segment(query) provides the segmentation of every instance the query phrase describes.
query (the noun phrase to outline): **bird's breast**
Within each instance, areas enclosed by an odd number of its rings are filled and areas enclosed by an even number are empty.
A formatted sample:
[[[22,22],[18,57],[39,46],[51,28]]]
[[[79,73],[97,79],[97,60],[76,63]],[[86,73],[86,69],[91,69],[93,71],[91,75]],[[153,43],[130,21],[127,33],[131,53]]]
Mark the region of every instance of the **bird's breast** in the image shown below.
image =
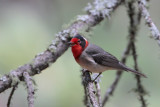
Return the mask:
[[[91,72],[97,73],[104,72],[104,71],[112,69],[112,68],[101,65],[95,62],[94,59],[86,54],[82,53],[84,54],[80,54],[82,55],[76,60],[79,65],[83,68],[89,70]]]

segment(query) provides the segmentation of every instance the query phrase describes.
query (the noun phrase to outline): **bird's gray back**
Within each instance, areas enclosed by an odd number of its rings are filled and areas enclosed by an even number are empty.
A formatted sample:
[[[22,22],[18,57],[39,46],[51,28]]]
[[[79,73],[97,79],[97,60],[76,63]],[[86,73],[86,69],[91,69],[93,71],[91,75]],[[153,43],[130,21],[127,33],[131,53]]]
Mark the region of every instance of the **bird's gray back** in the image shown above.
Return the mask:
[[[98,46],[93,44],[89,44],[88,47],[83,51],[85,52],[93,58],[95,62],[103,66],[112,67],[110,68],[117,69],[124,69],[125,66],[121,66],[123,65],[118,61],[118,59],[109,53],[105,51],[101,48]]]

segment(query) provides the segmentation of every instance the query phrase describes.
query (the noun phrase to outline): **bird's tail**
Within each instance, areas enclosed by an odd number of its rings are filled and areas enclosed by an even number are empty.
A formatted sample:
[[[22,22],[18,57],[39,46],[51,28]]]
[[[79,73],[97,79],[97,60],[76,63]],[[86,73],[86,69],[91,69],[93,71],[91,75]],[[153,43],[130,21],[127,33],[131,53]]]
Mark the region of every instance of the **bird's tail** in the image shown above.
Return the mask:
[[[136,74],[137,75],[142,76],[146,78],[148,77],[144,74],[137,71],[130,68],[126,67],[126,71],[130,71]]]
[[[148,77],[146,75],[135,70],[128,67],[121,63],[120,65],[123,66],[123,70],[132,72],[136,74],[137,75],[142,76],[146,78]]]

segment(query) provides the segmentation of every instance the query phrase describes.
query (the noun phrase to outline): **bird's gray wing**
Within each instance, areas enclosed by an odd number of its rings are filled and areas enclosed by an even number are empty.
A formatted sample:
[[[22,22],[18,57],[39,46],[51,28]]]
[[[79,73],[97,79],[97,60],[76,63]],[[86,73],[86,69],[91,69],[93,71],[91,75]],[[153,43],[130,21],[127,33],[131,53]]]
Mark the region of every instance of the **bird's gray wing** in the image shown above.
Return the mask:
[[[138,75],[142,76],[146,78],[147,76],[144,74],[136,71],[136,70],[129,68],[120,62],[112,55],[108,53],[105,53],[105,55],[99,54],[93,54],[92,56],[95,62],[96,62],[102,65],[113,68],[114,69],[128,71],[132,72]],[[109,55],[106,55],[107,54]]]
[[[118,59],[109,53],[105,51],[101,48],[95,45],[91,44],[86,48],[85,52],[88,54],[88,55],[92,57],[95,62],[103,66],[112,67],[110,68],[121,70],[130,71],[136,74],[141,76],[146,77],[145,75],[139,72],[137,72],[137,71],[130,68],[129,68],[119,61],[118,60]]]
[[[114,69],[123,69],[124,68],[121,64],[117,59],[118,58],[116,58],[112,55],[108,53],[103,53],[105,54],[95,54],[91,55],[95,62],[101,65],[113,68]]]
[[[118,59],[109,53],[105,51],[101,48],[95,45],[91,44],[87,50],[86,51],[87,54],[91,56],[92,56],[92,57],[96,63],[97,63],[104,66],[110,67],[116,69],[124,69],[124,68],[123,64],[118,61]]]

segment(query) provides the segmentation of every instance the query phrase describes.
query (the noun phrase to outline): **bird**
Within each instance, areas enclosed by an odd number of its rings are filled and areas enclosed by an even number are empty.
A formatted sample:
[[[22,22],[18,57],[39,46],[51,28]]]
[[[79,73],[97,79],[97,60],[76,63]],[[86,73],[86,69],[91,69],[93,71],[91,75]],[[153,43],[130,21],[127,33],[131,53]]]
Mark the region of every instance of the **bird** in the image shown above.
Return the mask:
[[[141,76],[146,77],[146,75],[139,72],[135,70],[128,67],[118,60],[116,57],[102,49],[102,48],[94,44],[89,43],[86,38],[85,38],[79,34],[75,34],[77,35],[73,36],[69,43],[70,47],[71,47],[72,53],[77,63],[84,69],[86,69],[92,73],[99,73],[99,75],[95,78],[96,80],[98,76],[101,75],[102,72],[109,70],[118,70],[129,71],[136,74],[137,75]]]

